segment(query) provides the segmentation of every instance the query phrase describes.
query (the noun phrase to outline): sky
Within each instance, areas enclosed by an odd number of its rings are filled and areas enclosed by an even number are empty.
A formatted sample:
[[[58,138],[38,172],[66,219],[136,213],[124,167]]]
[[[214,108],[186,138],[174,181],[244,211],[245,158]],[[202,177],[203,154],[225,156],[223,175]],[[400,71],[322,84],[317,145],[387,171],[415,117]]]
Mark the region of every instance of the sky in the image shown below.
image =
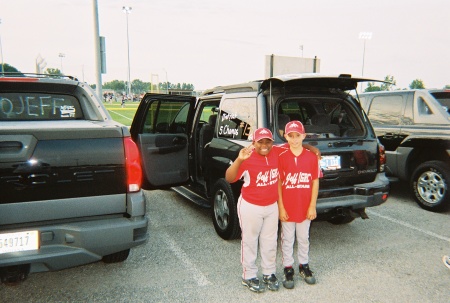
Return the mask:
[[[397,83],[397,88],[407,88],[414,79],[421,79],[427,88],[441,88],[450,84],[450,0],[444,0],[278,0],[101,0],[97,0],[100,36],[104,36],[106,41],[106,74],[102,74],[102,83],[114,80],[128,80],[127,18],[121,7],[132,6],[128,19],[130,70],[131,80],[138,79],[148,82],[192,83],[198,91],[219,86],[264,79],[265,56],[272,55],[312,58],[320,58],[320,72],[324,74],[346,73],[356,77],[383,79],[388,75],[393,76]],[[95,84],[95,40],[93,0],[0,0],[0,34],[3,62],[13,66],[22,72],[35,72],[35,63],[38,56],[44,58],[48,68],[57,68],[90,84]],[[372,39],[365,40],[359,38],[360,32],[372,32]]]

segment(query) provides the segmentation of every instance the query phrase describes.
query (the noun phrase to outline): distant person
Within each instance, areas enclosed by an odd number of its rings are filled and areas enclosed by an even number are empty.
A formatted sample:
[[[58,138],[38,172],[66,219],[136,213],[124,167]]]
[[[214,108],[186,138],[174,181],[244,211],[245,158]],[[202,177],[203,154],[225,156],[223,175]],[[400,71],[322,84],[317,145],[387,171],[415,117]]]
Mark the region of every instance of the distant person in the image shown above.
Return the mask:
[[[283,286],[288,289],[294,288],[294,270],[293,266],[295,261],[293,256],[295,239],[297,241],[297,257],[299,264],[299,275],[309,284],[315,284],[316,280],[312,272],[309,267],[309,232],[311,221],[317,217],[316,208],[319,186],[320,167],[317,155],[301,146],[306,136],[303,124],[299,121],[292,121],[286,124],[284,135],[289,145],[289,149],[281,153],[279,157],[279,195],[278,199],[279,215],[281,223],[282,263],[284,267],[284,272],[285,278],[283,282]]]
[[[125,99],[126,99],[125,95],[122,95],[121,107],[123,108],[125,105]]]

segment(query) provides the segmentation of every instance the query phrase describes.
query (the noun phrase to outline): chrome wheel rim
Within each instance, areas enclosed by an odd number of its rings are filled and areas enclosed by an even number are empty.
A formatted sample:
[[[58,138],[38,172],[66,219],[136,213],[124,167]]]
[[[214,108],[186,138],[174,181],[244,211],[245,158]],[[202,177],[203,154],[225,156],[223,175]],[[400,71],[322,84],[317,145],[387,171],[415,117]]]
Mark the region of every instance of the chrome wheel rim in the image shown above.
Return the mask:
[[[214,213],[217,224],[220,229],[225,230],[227,227],[229,223],[230,211],[228,205],[228,200],[227,196],[223,190],[218,190],[215,195],[214,202]]]
[[[444,179],[440,175],[433,171],[426,171],[419,176],[417,184],[417,191],[421,198],[428,203],[433,204],[439,203],[445,195],[446,187]]]

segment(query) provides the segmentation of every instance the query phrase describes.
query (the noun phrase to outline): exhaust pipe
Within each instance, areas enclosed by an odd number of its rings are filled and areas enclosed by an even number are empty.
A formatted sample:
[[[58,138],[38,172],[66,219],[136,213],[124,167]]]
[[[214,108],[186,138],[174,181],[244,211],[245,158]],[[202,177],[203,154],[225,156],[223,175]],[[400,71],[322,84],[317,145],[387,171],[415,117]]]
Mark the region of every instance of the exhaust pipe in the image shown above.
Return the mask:
[[[365,213],[365,209],[359,209],[353,210],[349,208],[348,208],[338,207],[340,208],[336,208],[335,211],[336,217],[343,216],[341,217],[346,217],[348,216],[354,218],[356,218],[369,219],[368,215]]]

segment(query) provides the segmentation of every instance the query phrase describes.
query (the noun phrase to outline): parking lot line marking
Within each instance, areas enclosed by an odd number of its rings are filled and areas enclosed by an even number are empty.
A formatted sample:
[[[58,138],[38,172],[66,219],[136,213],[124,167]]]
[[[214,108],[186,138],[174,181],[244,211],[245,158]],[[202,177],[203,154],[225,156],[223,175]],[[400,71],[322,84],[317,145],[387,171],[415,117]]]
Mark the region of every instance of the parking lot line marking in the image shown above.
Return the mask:
[[[423,233],[428,235],[445,241],[450,242],[450,238],[442,236],[438,234],[419,228],[412,225],[408,223],[380,214],[371,210],[366,210],[366,212],[372,215],[374,215],[387,220],[401,225],[406,227]]]
[[[198,286],[207,286],[213,284],[205,277],[201,271],[196,268],[196,266],[192,263],[187,255],[177,244],[169,235],[161,231],[160,230],[159,234],[164,240],[168,245],[170,249],[175,255],[182,263],[185,268],[189,271],[193,273],[193,279],[196,280]],[[152,221],[152,225],[156,227],[159,225],[155,221]]]

